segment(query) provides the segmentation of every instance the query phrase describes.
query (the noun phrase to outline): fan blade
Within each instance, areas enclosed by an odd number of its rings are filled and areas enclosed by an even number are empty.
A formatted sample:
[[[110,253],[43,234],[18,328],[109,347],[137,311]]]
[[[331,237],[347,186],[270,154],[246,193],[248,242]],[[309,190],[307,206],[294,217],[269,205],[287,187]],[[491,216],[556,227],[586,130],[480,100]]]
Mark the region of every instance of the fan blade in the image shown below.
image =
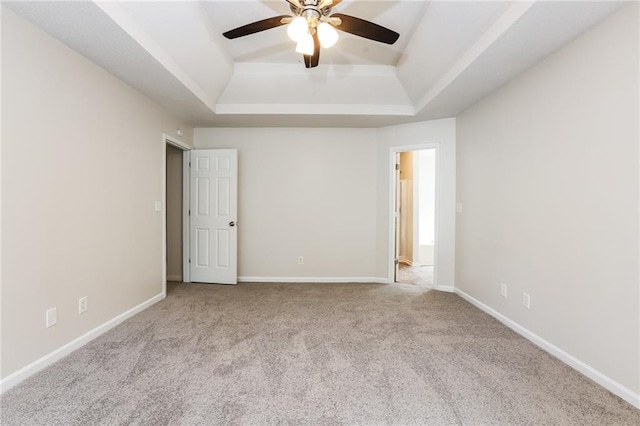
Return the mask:
[[[304,55],[305,67],[310,68],[316,67],[319,65],[320,49],[321,46],[316,32],[313,36],[314,42],[314,55]]]
[[[233,39],[245,36],[266,30],[280,26],[285,24],[283,21],[284,18],[291,18],[287,15],[281,15],[248,24],[223,33],[223,36],[229,39]]]
[[[333,18],[340,18],[342,22],[341,24],[335,27],[336,29],[375,41],[393,45],[399,37],[399,34],[391,30],[371,22],[362,19],[347,15],[337,13],[330,16]]]

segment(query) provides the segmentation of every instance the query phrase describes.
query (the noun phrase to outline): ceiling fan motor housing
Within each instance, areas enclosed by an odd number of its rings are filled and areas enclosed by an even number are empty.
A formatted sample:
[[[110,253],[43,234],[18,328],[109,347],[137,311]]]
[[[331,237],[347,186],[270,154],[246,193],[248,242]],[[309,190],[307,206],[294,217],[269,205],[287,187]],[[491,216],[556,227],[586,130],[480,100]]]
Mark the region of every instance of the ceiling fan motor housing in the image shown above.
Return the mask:
[[[290,8],[294,16],[300,16],[306,19],[310,28],[315,29],[319,24],[322,17],[328,17],[332,8],[329,6],[321,7],[324,1],[320,0],[299,0],[301,7],[297,7],[294,3],[290,3]]]

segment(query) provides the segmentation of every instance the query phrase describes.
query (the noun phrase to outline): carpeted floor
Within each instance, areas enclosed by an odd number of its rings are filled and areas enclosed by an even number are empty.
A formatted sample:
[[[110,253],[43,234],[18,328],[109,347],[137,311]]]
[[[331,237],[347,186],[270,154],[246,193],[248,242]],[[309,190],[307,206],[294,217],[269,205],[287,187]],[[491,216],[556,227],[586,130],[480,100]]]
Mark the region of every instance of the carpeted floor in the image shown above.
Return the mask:
[[[407,284],[411,284],[420,286],[433,287],[433,266],[410,266],[404,263],[400,263],[398,275],[397,282]]]
[[[237,286],[170,284],[168,298],[141,313],[2,395],[2,425],[78,425],[123,424],[157,425],[270,424],[314,424],[533,425],[640,425],[640,412],[538,348],[455,295],[409,285],[345,284],[241,284]]]

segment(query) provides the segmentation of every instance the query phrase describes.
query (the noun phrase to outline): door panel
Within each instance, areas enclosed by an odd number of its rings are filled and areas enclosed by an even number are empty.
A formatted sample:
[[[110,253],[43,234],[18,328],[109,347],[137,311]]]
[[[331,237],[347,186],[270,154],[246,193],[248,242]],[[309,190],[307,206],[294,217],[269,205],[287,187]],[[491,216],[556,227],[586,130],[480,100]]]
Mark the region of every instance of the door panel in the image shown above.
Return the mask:
[[[230,232],[227,230],[216,230],[216,236],[217,258],[216,267],[221,268],[228,268],[230,265],[229,257],[230,245]]]
[[[196,229],[196,251],[195,255],[197,267],[209,267],[209,250],[210,242],[209,233],[210,235],[209,229]]]
[[[190,252],[190,269],[192,282],[231,284],[237,284],[237,150],[192,150],[191,155],[191,168],[190,233],[191,237]]]

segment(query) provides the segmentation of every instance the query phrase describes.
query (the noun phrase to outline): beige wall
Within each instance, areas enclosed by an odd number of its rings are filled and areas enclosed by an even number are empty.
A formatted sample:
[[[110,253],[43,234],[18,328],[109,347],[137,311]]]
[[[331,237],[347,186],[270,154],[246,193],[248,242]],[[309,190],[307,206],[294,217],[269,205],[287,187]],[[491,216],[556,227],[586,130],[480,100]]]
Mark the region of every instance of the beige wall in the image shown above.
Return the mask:
[[[167,170],[166,183],[167,245],[167,276],[169,280],[178,281],[182,281],[182,270],[183,228],[182,216],[183,202],[183,151],[180,149],[167,144],[166,153],[166,166]]]
[[[161,213],[154,212],[154,201],[161,200],[164,146],[162,132],[172,134],[181,126],[187,141],[191,139],[191,129],[169,116],[158,105],[40,30],[3,8],[2,13],[2,316],[2,378],[10,374],[163,291]],[[58,308],[58,325],[45,329],[45,309]],[[78,315],[78,297],[89,296],[89,312]]]
[[[457,221],[456,285],[460,289],[636,393],[640,392],[639,373],[640,358],[639,253],[639,207],[638,4],[632,4],[597,26],[458,117],[458,198],[465,205]],[[531,294],[531,310],[521,307],[523,291]],[[500,282],[508,284],[508,299],[500,297]]]
[[[376,131],[365,129],[318,129],[249,128],[245,129],[195,129],[195,144],[197,148],[237,148],[239,157],[239,277],[319,277],[323,278],[340,277],[362,278],[377,277],[376,252]],[[304,256],[304,265],[298,265],[297,257]]]
[[[295,128],[195,129],[195,148],[238,148],[239,155],[239,276],[269,278],[278,277],[340,277],[389,279],[389,194],[391,158],[389,147],[439,143],[440,184],[437,237],[439,245],[437,267],[439,285],[452,290],[454,277],[455,223],[455,118],[377,129],[301,129]],[[305,265],[297,265],[297,256],[305,256]]]

